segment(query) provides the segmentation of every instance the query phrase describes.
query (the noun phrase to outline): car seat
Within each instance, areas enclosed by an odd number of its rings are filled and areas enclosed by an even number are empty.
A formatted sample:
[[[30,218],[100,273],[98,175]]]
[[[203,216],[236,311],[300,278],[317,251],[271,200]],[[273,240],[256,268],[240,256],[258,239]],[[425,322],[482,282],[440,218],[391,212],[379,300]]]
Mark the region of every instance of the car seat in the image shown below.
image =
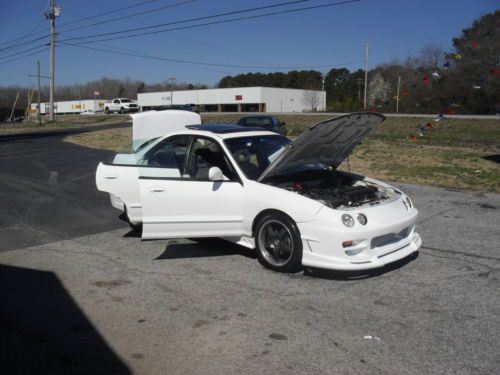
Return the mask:
[[[252,179],[256,179],[259,175],[259,168],[251,162],[251,156],[249,151],[245,148],[238,150],[234,152],[234,157],[245,174],[248,178]]]

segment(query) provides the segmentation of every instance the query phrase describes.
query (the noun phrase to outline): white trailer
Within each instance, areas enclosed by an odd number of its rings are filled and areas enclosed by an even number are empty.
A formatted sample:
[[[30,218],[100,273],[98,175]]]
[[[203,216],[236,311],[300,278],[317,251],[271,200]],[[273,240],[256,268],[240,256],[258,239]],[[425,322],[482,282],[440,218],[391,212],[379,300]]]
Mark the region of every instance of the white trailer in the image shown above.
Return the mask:
[[[63,101],[59,101],[54,103],[55,111],[56,114],[78,114],[87,111],[101,112],[104,111],[105,100],[96,100],[92,99],[90,100],[83,100]],[[50,102],[41,102],[41,114],[48,114],[50,111]],[[31,103],[31,112],[33,115],[37,113],[37,103]]]

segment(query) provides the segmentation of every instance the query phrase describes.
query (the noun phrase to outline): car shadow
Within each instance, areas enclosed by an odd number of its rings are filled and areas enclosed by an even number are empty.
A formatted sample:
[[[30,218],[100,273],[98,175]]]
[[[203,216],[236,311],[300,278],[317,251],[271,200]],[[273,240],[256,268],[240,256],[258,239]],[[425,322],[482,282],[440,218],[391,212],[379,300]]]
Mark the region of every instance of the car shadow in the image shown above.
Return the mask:
[[[492,154],[494,155],[490,155],[482,157],[482,159],[493,162],[499,164],[500,164],[500,154]]]
[[[113,351],[85,315],[54,273],[4,265],[0,265],[0,347],[0,359],[3,373],[11,375],[22,374],[131,374],[130,370]]]
[[[254,259],[257,258],[255,251],[225,240],[217,238],[192,238],[190,243],[178,243],[177,240],[170,240],[166,248],[162,254],[154,260],[171,259],[179,259],[205,257],[214,257],[232,255],[239,255]]]
[[[417,259],[419,255],[419,251],[412,254],[398,261],[392,263],[383,267],[371,270],[359,271],[337,271],[313,268],[308,267],[304,268],[303,276],[317,278],[340,281],[350,281],[354,280],[367,279],[383,275],[383,274],[394,271]]]

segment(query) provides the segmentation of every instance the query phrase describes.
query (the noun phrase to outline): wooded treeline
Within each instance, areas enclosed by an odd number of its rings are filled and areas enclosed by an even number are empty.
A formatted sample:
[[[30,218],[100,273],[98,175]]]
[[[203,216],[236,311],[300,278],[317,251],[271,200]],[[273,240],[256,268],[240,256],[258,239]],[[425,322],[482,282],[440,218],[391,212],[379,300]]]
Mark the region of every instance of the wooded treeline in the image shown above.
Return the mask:
[[[410,57],[403,61],[396,61],[380,65],[369,71],[367,102],[370,110],[385,112],[395,112],[397,99],[399,98],[399,111],[410,113],[466,113],[483,114],[500,112],[500,10],[492,14],[488,14],[475,21],[471,27],[464,29],[461,35],[453,39],[453,51],[446,52],[440,46],[427,45],[415,56]],[[324,75],[324,87],[327,93],[327,110],[345,112],[363,109],[364,79],[364,71],[360,69],[352,71],[345,68],[333,68]],[[322,76],[319,71],[310,70],[306,71],[293,71],[286,73],[250,73],[224,77],[219,83],[218,87],[262,86],[314,89],[322,89]],[[397,95],[398,77],[400,77],[400,91]]]
[[[483,114],[500,112],[500,10],[481,17],[468,28],[464,29],[461,35],[453,39],[453,51],[444,51],[440,46],[428,45],[417,54],[402,61],[396,61],[380,65],[369,71],[368,88],[368,109],[384,112],[394,112],[399,98],[399,111],[409,113],[464,113]],[[248,73],[223,77],[216,86],[220,88],[261,86],[306,89],[321,89],[323,85],[327,93],[327,110],[345,112],[363,109],[364,73],[361,69],[351,71],[345,68],[333,68],[323,76],[321,72],[312,70],[266,73]],[[137,93],[174,90],[205,89],[208,85],[184,83],[174,84],[167,81],[156,84],[146,84],[142,81],[127,79],[122,80],[103,78],[84,84],[57,86],[56,93],[56,100],[72,100],[93,98],[95,90],[99,92],[98,98],[128,97],[136,99]],[[12,106],[17,92],[21,92],[17,108],[26,108],[28,94],[33,89],[26,87],[0,87],[0,107]],[[42,92],[42,101],[48,100],[48,87],[43,87]],[[398,77],[400,77],[400,86],[399,97],[397,94]]]
[[[111,99],[117,97],[137,98],[137,93],[177,90],[204,89],[208,88],[206,84],[174,83],[167,81],[156,84],[147,84],[142,81],[126,78],[122,80],[116,79],[104,78],[83,84],[79,84],[56,86],[56,90],[55,97],[56,101],[86,99],[90,99],[94,98],[94,93],[99,92],[98,99]],[[26,87],[14,86],[4,87],[0,86],[0,107],[11,107],[15,100],[17,93],[21,94],[16,108],[23,108],[27,107],[28,97],[33,89],[33,87]],[[44,86],[41,90],[41,102],[48,101],[49,95],[49,86]],[[32,102],[36,102],[36,91]]]

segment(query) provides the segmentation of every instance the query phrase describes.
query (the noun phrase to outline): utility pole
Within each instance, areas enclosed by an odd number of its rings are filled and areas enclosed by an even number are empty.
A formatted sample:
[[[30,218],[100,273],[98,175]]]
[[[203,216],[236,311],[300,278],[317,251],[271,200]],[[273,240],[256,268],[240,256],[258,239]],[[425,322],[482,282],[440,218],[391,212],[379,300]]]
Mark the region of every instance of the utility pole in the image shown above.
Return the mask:
[[[171,83],[171,106],[173,106],[173,92],[174,84],[176,80],[176,77],[172,77],[168,79]]]
[[[41,89],[40,70],[40,62],[38,59],[37,64],[37,87],[38,85],[37,92],[38,112],[37,111],[38,123],[40,127],[41,125]]]
[[[366,43],[365,54],[365,76],[364,95],[364,107],[365,111],[367,107],[367,97],[368,77],[368,55],[369,47],[368,43]]]
[[[398,114],[399,110],[399,104],[400,96],[399,98],[400,86],[401,76],[398,76],[397,92],[396,99],[396,111]]]
[[[38,59],[37,64],[37,73],[36,75],[30,74],[27,75],[30,77],[36,77],[37,79],[38,93],[38,120],[40,127],[41,125],[41,87],[40,78],[49,79],[50,81],[50,77],[40,75],[40,63]]]
[[[357,79],[358,89],[358,103],[361,103],[361,83],[362,79],[360,78]]]
[[[54,102],[55,80],[55,19],[55,15],[54,0],[50,0],[49,21],[50,19],[50,100],[50,120],[51,122],[55,121],[54,108]]]
[[[17,92],[17,94],[13,105],[9,119],[9,122],[11,122],[13,118],[18,99],[19,99],[20,92]]]

